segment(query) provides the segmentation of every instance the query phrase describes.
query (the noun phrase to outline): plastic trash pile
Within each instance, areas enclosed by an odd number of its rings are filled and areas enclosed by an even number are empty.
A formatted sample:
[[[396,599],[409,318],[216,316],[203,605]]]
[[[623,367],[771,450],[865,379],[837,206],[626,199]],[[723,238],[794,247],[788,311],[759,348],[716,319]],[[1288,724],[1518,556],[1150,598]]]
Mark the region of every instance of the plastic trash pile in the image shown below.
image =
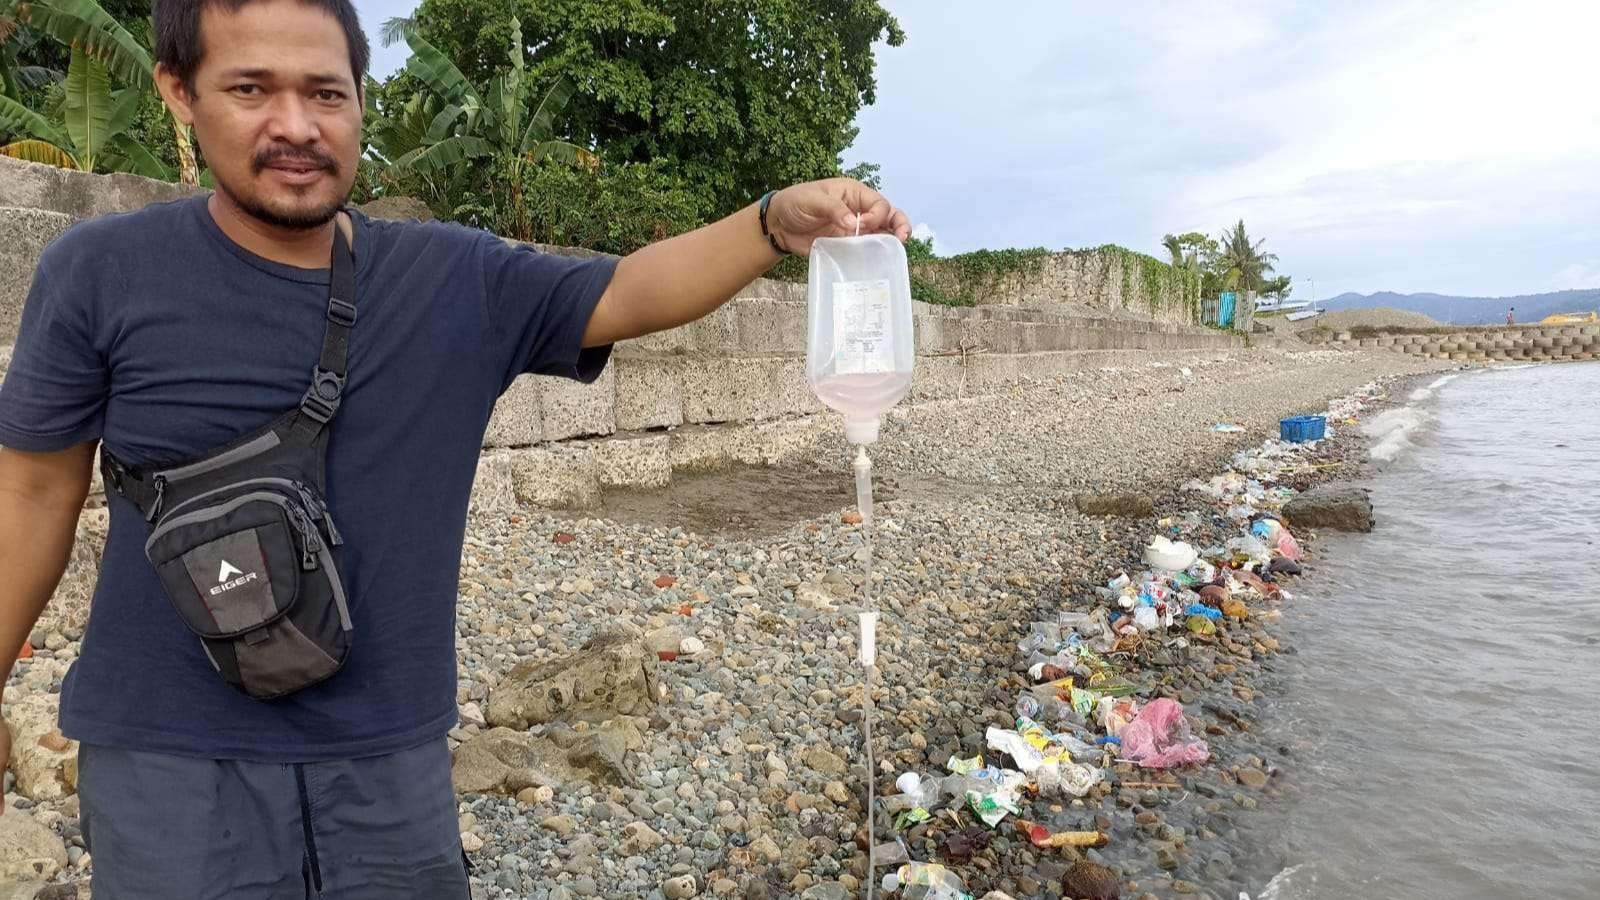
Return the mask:
[[[1123,761],[1147,770],[1165,770],[1204,763],[1211,757],[1206,742],[1195,736],[1179,701],[1153,695],[1157,686],[1143,675],[1144,654],[1157,649],[1179,654],[1193,644],[1215,642],[1253,616],[1276,617],[1269,603],[1291,596],[1277,583],[1282,575],[1298,575],[1305,550],[1277,513],[1296,493],[1278,481],[1306,470],[1317,443],[1289,443],[1274,439],[1235,454],[1229,470],[1207,481],[1193,480],[1184,487],[1210,501],[1202,508],[1164,519],[1142,552],[1139,572],[1122,571],[1098,589],[1092,608],[1060,611],[1053,620],[1034,622],[1019,646],[1032,684],[1016,698],[1014,728],[987,728],[984,757],[950,758],[943,776],[906,772],[897,779],[898,794],[881,799],[899,830],[943,815],[960,824],[962,813],[996,830],[1013,817],[1015,830],[1040,847],[1104,845],[1108,836],[1095,832],[1055,832],[1023,818],[1025,806],[1035,798],[1057,804],[1085,796],[1112,777],[1110,766]],[[884,892],[905,891],[901,896],[957,900],[969,897],[959,876],[941,864],[911,861],[901,840],[874,849],[880,861],[905,863],[882,878]],[[1375,384],[1331,405],[1329,423],[1351,424],[1378,389]],[[1238,534],[1218,545],[1199,548],[1186,541],[1208,523]]]

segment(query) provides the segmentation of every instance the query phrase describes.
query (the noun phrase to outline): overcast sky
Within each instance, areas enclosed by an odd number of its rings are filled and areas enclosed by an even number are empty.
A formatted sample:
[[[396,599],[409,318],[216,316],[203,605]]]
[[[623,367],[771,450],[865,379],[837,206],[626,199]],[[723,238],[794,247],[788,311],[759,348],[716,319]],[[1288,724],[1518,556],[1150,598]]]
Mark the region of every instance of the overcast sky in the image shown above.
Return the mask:
[[[1015,246],[1082,247],[1111,242],[1159,255],[1162,233],[1196,230],[1214,235],[1239,218],[1279,256],[1279,271],[1295,276],[1298,299],[1325,298],[1347,290],[1504,295],[1600,285],[1600,2],[1589,0],[1364,0],[1292,2],[1098,2],[1055,0],[883,0],[909,34],[905,46],[878,50],[879,102],[860,114],[861,135],[845,159],[878,162],[887,194],[936,233],[940,253]],[[411,0],[356,0],[369,30],[415,5]],[[374,69],[381,75],[403,63],[404,47],[376,48]]]

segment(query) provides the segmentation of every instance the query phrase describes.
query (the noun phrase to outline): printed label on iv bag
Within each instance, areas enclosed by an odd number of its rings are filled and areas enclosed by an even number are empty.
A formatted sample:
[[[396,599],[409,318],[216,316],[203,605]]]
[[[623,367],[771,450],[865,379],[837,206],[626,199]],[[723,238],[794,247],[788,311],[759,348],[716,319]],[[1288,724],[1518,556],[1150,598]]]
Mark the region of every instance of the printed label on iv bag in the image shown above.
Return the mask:
[[[835,374],[868,374],[892,372],[894,368],[893,349],[889,341],[891,298],[890,283],[886,278],[868,281],[838,282],[833,283],[833,338]]]

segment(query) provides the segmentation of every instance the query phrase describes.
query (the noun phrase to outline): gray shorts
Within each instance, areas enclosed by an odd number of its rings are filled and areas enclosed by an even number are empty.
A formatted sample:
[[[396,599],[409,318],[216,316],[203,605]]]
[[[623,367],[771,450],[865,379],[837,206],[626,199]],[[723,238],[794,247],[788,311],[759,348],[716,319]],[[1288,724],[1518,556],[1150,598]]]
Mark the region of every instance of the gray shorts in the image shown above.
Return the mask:
[[[447,745],[442,739],[396,754],[337,762],[285,764],[206,760],[82,744],[79,753],[79,791],[83,837],[93,860],[93,893],[96,900],[305,900],[310,897],[331,900],[469,900],[467,862],[461,846]]]

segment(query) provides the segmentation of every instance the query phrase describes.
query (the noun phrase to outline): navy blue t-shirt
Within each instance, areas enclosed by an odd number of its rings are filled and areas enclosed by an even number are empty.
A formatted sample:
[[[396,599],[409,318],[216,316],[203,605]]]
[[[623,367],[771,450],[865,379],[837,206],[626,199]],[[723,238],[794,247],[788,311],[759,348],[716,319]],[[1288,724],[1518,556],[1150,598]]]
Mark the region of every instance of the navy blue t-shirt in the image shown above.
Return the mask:
[[[342,562],[354,629],[353,647],[342,672],[288,697],[262,703],[225,684],[174,610],[142,548],[149,531],[133,503],[110,495],[110,530],[83,646],[62,687],[61,727],[68,736],[88,743],[213,758],[281,762],[352,758],[398,751],[441,736],[456,723],[455,604],[467,508],[483,436],[496,398],[525,371],[593,381],[606,363],[610,348],[581,350],[581,335],[616,266],[613,258],[570,259],[512,246],[487,233],[449,224],[382,221],[353,213],[358,318],[349,345],[349,381],[331,432],[327,472],[330,508],[345,539]],[[299,403],[321,348],[329,271],[294,268],[261,258],[226,238],[199,197],[78,223],[45,250],[27,300],[12,361],[0,394],[0,446],[48,452],[99,438],[123,462],[135,466],[195,456],[254,429]]]

